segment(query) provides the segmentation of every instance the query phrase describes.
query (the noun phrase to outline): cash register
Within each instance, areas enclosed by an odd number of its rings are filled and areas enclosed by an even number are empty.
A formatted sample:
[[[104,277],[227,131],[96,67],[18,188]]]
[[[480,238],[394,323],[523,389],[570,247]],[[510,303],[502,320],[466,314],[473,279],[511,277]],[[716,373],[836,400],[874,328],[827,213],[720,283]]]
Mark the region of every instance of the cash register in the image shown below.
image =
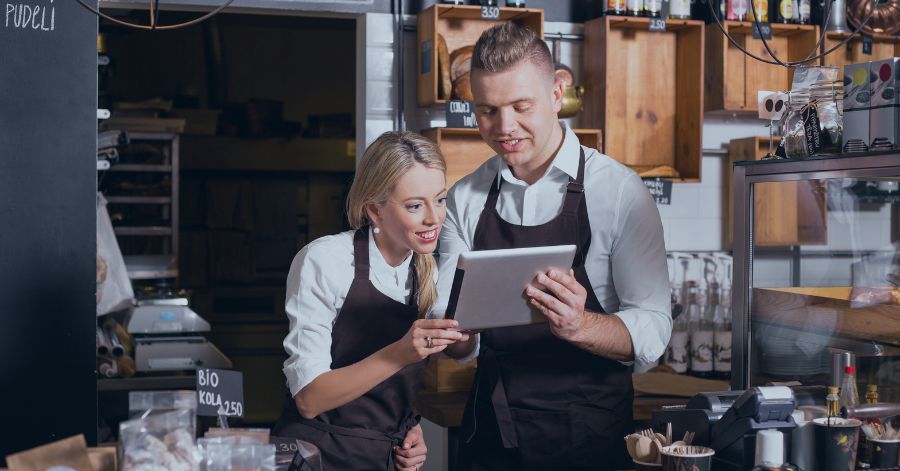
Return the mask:
[[[732,391],[700,393],[691,398],[686,406],[664,408],[652,413],[652,424],[655,430],[665,430],[668,423],[672,424],[673,436],[682,436],[687,430],[695,433],[693,444],[711,447],[715,450],[712,466],[714,471],[745,471],[753,468],[756,443],[756,434],[759,430],[772,429],[788,432],[796,426],[791,415],[797,404],[793,390],[785,386],[756,387],[742,391]]]

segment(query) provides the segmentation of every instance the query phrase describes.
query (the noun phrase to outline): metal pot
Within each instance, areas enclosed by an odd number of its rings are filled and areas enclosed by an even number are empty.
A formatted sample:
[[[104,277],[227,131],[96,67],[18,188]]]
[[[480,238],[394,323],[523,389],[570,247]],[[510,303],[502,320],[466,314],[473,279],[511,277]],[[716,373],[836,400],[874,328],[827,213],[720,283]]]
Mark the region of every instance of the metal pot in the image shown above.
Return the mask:
[[[574,116],[583,109],[583,105],[584,87],[579,85],[563,84],[563,90],[562,105],[558,115],[559,118],[568,118]]]

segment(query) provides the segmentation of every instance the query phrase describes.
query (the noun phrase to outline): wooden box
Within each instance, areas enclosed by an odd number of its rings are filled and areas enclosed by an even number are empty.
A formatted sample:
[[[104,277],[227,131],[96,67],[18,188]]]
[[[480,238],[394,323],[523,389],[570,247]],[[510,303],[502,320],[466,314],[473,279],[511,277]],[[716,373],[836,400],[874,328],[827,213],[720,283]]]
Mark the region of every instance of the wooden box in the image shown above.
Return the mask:
[[[662,166],[674,167],[680,177],[675,180],[696,182],[700,180],[703,114],[704,25],[702,21],[666,20],[666,32],[650,32],[648,18],[604,16],[585,23],[584,71],[587,78],[584,121],[588,126],[603,129],[606,154],[640,172]]]
[[[823,58],[823,65],[835,66],[840,67],[839,76],[843,75],[843,65],[887,59],[893,57],[900,57],[900,36],[877,34],[872,36],[873,42],[871,55],[864,54],[862,50],[862,39],[858,36],[851,39],[846,46],[835,51]],[[823,43],[823,52],[830,50],[850,35],[846,33],[838,33],[826,32],[826,37]]]
[[[445,39],[449,54],[462,47],[474,45],[482,32],[494,25],[506,21],[514,21],[530,28],[543,37],[543,26],[544,18],[542,9],[499,7],[500,14],[497,20],[486,20],[481,18],[481,7],[472,5],[455,5],[438,3],[420,12],[417,18],[418,49],[417,60],[417,100],[419,107],[445,103],[449,97],[439,96],[438,35]]]
[[[449,188],[460,179],[477,169],[484,162],[496,154],[484,141],[476,128],[431,128],[422,131],[422,134],[437,143],[445,158],[447,165],[447,187]],[[602,151],[602,134],[600,129],[573,129],[582,145]]]
[[[473,382],[477,363],[478,360],[463,364],[452,359],[436,355],[432,355],[429,359],[423,377],[423,390],[435,392],[446,392],[469,391]]]
[[[823,181],[807,180],[794,182],[770,182],[759,184],[754,190],[754,245],[758,247],[765,246],[819,245],[827,244],[827,213],[826,194]],[[761,160],[769,151],[769,137],[752,137],[731,140],[729,146],[729,161],[726,172],[725,189],[728,202],[725,213],[723,233],[725,237],[724,248],[730,248],[733,240],[733,163],[737,161],[752,160]],[[777,136],[772,149],[778,146]]]
[[[789,90],[793,72],[783,66],[763,63],[745,55],[727,39],[717,25],[711,24],[707,31],[705,55],[706,59],[706,73],[705,86],[706,98],[705,107],[707,111],[749,112],[756,113],[758,108],[757,92],[761,90],[778,91]],[[808,56],[817,54],[815,50],[818,39],[818,26],[771,23],[773,38],[766,42],[779,59],[786,62],[804,59]],[[747,50],[757,56],[772,60],[762,40],[752,38],[753,22],[724,21],[723,25],[728,33]],[[817,61],[810,65],[818,65]]]

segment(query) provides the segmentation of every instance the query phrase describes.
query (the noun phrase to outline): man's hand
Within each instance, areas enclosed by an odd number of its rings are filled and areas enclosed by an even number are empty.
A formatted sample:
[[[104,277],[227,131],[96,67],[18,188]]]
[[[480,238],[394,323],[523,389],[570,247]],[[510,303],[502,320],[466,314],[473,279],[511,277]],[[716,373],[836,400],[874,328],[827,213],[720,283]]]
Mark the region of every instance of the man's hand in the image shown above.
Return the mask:
[[[426,460],[427,449],[424,440],[421,426],[417,424],[409,430],[402,443],[398,446],[394,448],[395,460],[395,468],[399,471],[417,471],[423,465]]]
[[[529,301],[548,318],[551,330],[557,337],[572,342],[576,341],[579,333],[584,323],[586,315],[584,310],[587,294],[586,290],[575,278],[572,269],[566,274],[556,270],[550,270],[546,274],[542,273],[536,276],[535,283],[546,288],[550,293],[544,292],[532,286],[527,287],[525,294],[529,297]]]

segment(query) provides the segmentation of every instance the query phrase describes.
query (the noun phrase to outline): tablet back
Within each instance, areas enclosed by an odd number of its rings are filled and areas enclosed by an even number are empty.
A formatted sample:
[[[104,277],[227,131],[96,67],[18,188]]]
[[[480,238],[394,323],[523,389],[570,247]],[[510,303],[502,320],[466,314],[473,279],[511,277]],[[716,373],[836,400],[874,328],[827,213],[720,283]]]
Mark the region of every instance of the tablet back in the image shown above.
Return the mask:
[[[571,268],[576,249],[576,245],[551,246],[467,252],[460,254],[445,317],[458,320],[460,329],[464,330],[523,325],[546,321],[545,317],[529,303],[524,293],[525,288],[532,282],[537,274],[553,268],[566,272]]]

